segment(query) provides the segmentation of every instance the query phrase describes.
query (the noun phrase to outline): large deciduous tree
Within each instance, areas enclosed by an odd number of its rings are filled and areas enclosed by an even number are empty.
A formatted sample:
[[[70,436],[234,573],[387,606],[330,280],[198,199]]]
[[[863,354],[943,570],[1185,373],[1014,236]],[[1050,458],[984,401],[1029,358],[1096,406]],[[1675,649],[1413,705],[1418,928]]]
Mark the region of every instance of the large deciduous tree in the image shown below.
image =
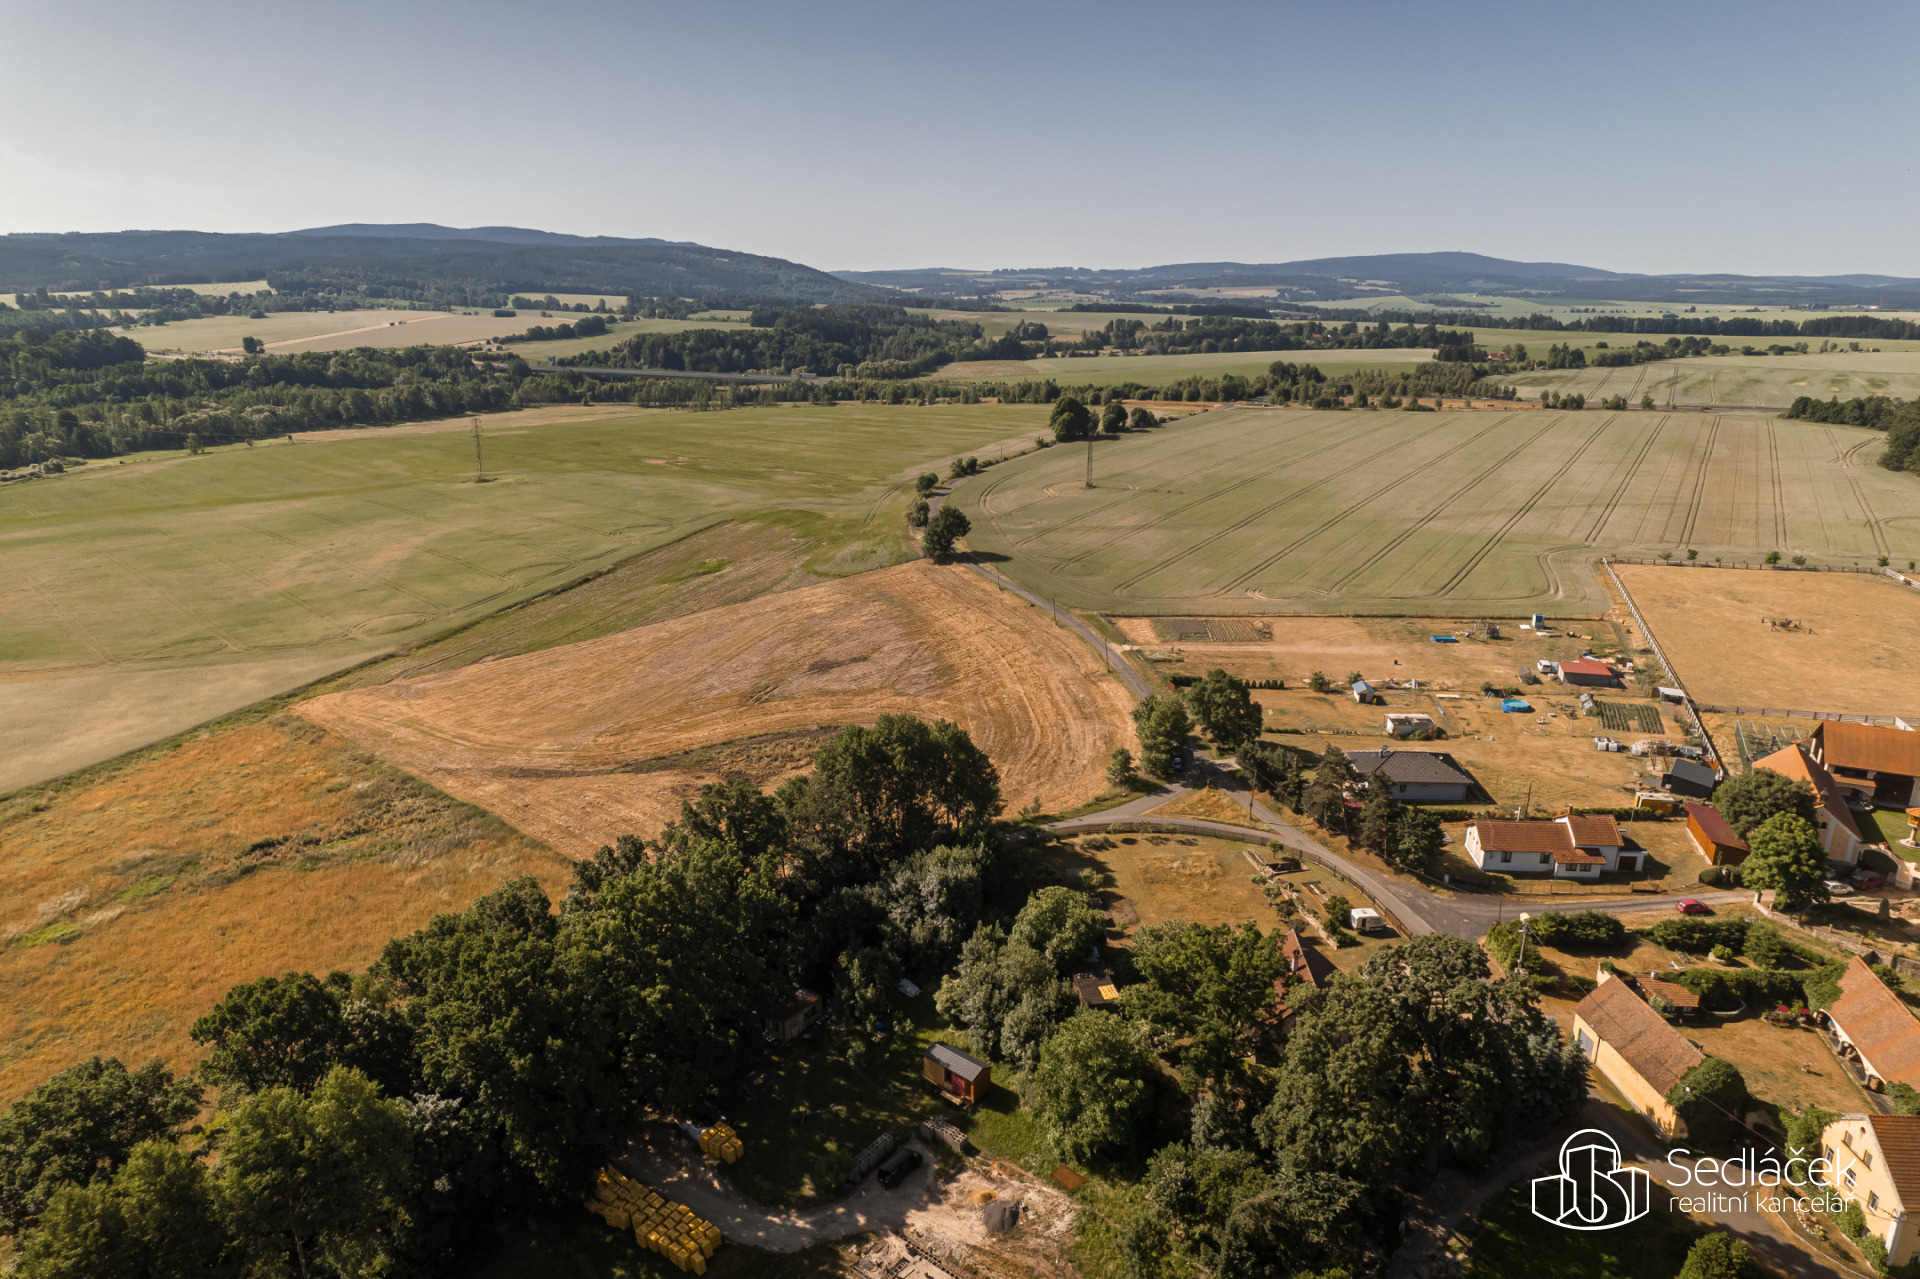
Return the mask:
[[[1258,739],[1263,727],[1263,709],[1253,700],[1248,684],[1216,667],[1188,690],[1187,699],[1193,710],[1194,717],[1222,751],[1236,751],[1245,743]]]
[[[1775,890],[1777,904],[1790,909],[1826,900],[1827,860],[1813,825],[1796,814],[1782,811],[1753,828],[1746,837],[1750,854],[1741,865],[1742,883],[1748,887]]]
[[[1147,697],[1135,707],[1133,714],[1140,751],[1140,765],[1150,775],[1164,778],[1170,774],[1175,755],[1183,749],[1192,730],[1192,724],[1185,702],[1178,695],[1161,694]]]
[[[1094,1157],[1124,1153],[1142,1130],[1158,1066],[1140,1025],[1099,1011],[1083,1008],[1070,1017],[1041,1048],[1034,1078],[1034,1112],[1049,1145],[1064,1158],[1082,1164]]]
[[[1765,768],[1756,768],[1739,777],[1726,780],[1715,789],[1713,801],[1736,834],[1744,839],[1753,830],[1774,816],[1784,813],[1792,814],[1810,823],[1815,818],[1815,802],[1811,787],[1805,782]]]
[[[1049,419],[1049,427],[1058,442],[1071,442],[1085,439],[1092,431],[1094,420],[1091,413],[1083,402],[1070,394],[1056,400]]]
[[[168,1136],[194,1116],[201,1102],[201,1088],[178,1080],[157,1059],[130,1073],[119,1060],[95,1057],[59,1073],[13,1105],[0,1120],[0,1232],[16,1234],[33,1226],[56,1190],[64,1184],[86,1185],[110,1179],[142,1141]]]

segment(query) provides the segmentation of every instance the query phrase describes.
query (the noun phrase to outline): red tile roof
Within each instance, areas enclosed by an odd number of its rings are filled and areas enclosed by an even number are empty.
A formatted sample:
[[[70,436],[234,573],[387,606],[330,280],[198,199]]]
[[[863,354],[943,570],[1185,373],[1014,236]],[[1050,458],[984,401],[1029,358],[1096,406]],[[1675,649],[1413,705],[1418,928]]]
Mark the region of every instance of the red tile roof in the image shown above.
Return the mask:
[[[1281,946],[1281,954],[1287,961],[1289,972],[1294,976],[1317,988],[1325,988],[1336,971],[1335,965],[1317,950],[1306,945],[1296,930],[1290,928]]]
[[[1816,795],[1816,805],[1860,841],[1865,840],[1848,807],[1837,783],[1829,771],[1809,756],[1803,744],[1795,743],[1753,762],[1753,768],[1763,768],[1808,782]]]
[[[1883,1156],[1885,1168],[1904,1207],[1910,1212],[1920,1204],[1920,1116],[1893,1116],[1870,1114],[1867,1118]]]
[[[1702,1061],[1705,1055],[1656,1014],[1626,982],[1610,979],[1602,982],[1575,1007],[1574,1014],[1588,1025],[1602,1041],[1610,1045],[1647,1084],[1664,1096],[1690,1068]]]
[[[1619,848],[1625,844],[1615,818],[1610,815],[1570,815],[1557,820],[1570,829],[1575,844],[1582,847],[1614,846]]]
[[[1684,986],[1664,980],[1653,974],[1642,976],[1629,976],[1620,978],[1632,985],[1643,998],[1650,999],[1656,995],[1677,1009],[1698,1009],[1702,1006],[1699,997]]]
[[[1920,777],[1920,733],[1891,728],[1832,721],[1819,724],[1814,731],[1821,744],[1822,762],[1829,768],[1842,767]]]
[[[1902,1082],[1920,1087],[1920,1024],[1899,998],[1886,987],[1861,957],[1851,959],[1840,979],[1841,996],[1827,1009],[1827,1016],[1840,1027],[1862,1057],[1888,1082]]]
[[[1560,853],[1574,851],[1571,835],[1566,827],[1555,821],[1483,820],[1471,822],[1471,829],[1476,832],[1482,849],[1491,852]]]
[[[1568,673],[1581,674],[1611,678],[1615,677],[1615,673],[1611,668],[1600,662],[1582,658],[1558,663],[1559,670],[1564,674]]]

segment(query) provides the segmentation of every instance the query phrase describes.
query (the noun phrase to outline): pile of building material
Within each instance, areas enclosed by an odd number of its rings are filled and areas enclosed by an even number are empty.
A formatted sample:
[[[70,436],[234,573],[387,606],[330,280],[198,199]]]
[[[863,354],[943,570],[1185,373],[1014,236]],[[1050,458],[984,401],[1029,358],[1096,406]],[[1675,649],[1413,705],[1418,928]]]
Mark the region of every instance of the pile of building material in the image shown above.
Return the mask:
[[[729,1124],[720,1123],[695,1132],[695,1136],[702,1151],[729,1164],[735,1162],[743,1152],[743,1144]]]
[[[593,1196],[585,1206],[615,1229],[632,1229],[640,1245],[665,1257],[681,1270],[704,1276],[707,1261],[722,1239],[717,1228],[694,1214],[691,1209],[667,1199],[610,1166],[601,1171]]]

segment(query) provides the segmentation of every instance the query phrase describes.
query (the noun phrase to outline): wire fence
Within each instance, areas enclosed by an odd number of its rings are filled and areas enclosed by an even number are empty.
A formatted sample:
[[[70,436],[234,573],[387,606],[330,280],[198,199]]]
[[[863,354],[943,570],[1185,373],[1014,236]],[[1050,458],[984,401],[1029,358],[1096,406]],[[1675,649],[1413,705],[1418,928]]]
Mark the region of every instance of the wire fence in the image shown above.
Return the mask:
[[[1665,671],[1671,686],[1685,691],[1685,687],[1628,590],[1614,570],[1612,557],[1603,557],[1601,561],[1620,596],[1625,601],[1649,647]],[[1721,761],[1720,776],[1727,776],[1723,758],[1699,714],[1698,709],[1689,694],[1684,707],[1701,742],[1716,761]]]

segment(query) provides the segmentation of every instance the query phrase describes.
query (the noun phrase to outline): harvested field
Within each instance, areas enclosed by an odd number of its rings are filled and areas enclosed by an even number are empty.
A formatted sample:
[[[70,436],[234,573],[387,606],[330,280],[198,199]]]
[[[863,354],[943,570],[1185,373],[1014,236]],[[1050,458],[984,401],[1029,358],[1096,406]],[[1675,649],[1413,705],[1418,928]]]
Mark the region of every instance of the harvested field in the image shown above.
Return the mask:
[[[198,1059],[187,1030],[233,983],[292,970],[360,969],[372,961],[389,938],[422,926],[433,913],[459,909],[515,874],[534,874],[553,893],[565,888],[567,862],[477,809],[455,802],[296,717],[282,715],[231,727],[11,799],[0,816],[0,1088],[0,1102],[19,1096],[59,1070],[96,1053],[118,1056],[132,1066],[158,1055],[178,1070]]]
[[[1920,664],[1914,660],[1913,636],[1920,631],[1920,591],[1875,574],[1831,573],[1619,565],[1615,568],[1690,692],[1699,701],[1715,705],[1882,715],[1920,714]],[[1791,630],[1771,623],[1794,622]]]
[[[1045,406],[755,408],[708,414],[567,405],[484,418],[488,484],[472,484],[473,448],[465,420],[301,435],[297,441],[219,448],[200,456],[147,455],[0,488],[0,550],[11,572],[0,588],[0,674],[14,722],[39,725],[25,753],[5,752],[0,788],[33,782],[194,725],[233,708],[235,688],[277,693],[391,647],[432,637],[732,519],[752,520],[772,547],[805,549],[793,573],[813,579],[858,572],[918,556],[904,519],[916,471],[945,469],[946,458],[1029,447]],[[140,716],[121,716],[122,698],[145,688]],[[757,556],[724,550],[717,557],[744,564]]]
[[[1651,395],[1658,406],[1732,405],[1786,407],[1802,395],[1822,400],[1884,395],[1910,400],[1920,393],[1920,353],[1913,344],[1875,341],[1861,345],[1886,348],[1880,351],[1697,357],[1630,366],[1550,372],[1528,371],[1512,375],[1523,394],[1536,394],[1541,390],[1584,393],[1590,401],[1620,394],[1636,405],[1642,395]]]
[[[1231,374],[1247,379],[1265,375],[1270,365],[1279,360],[1317,365],[1333,373],[1350,373],[1362,369],[1409,370],[1433,357],[1432,349],[1342,349],[1317,351],[1244,353],[1240,352],[1196,353],[1173,355],[1113,355],[1094,357],[953,363],[928,375],[922,380],[1053,380],[1064,386],[1136,383],[1147,386],[1164,386],[1193,377],[1216,378]]]
[[[1920,557],[1920,520],[1903,515],[1920,494],[1913,478],[1864,464],[1879,433],[1754,416],[1534,411],[1422,414],[1226,408],[1093,446],[1094,488],[1084,488],[1084,450],[1051,449],[1021,458],[962,488],[957,499],[971,520],[970,548],[1005,559],[1001,568],[1020,583],[1073,607],[1125,615],[1216,616],[1299,613],[1433,615],[1600,614],[1608,601],[1585,563],[1601,554],[1649,557],[1679,547],[1753,561],[1776,546],[1840,563]]]
[[[377,686],[330,693],[301,705],[300,712],[460,797],[484,806],[557,849],[579,856],[623,833],[653,834],[706,782],[739,775],[764,785],[807,767],[818,731],[895,712],[950,719],[967,729],[998,766],[1010,810],[1038,797],[1046,808],[1068,808],[1103,789],[1107,755],[1130,739],[1131,697],[1091,650],[1041,614],[961,568],[938,568],[924,561],[726,606],[575,644]]]

